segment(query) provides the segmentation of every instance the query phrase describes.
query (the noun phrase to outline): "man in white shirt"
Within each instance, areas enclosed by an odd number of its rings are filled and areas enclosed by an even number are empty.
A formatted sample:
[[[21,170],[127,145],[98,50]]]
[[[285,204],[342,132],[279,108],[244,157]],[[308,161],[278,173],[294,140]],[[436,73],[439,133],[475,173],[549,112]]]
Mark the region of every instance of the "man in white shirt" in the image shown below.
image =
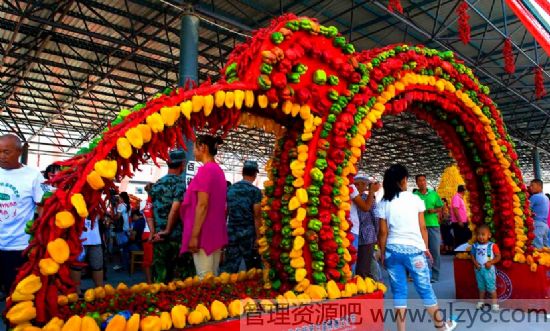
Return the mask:
[[[22,253],[28,245],[30,237],[25,231],[26,223],[34,219],[34,214],[38,203],[40,203],[47,187],[44,183],[44,179],[40,171],[23,165],[19,161],[22,151],[22,142],[17,136],[10,134],[0,136],[0,260],[2,264],[2,272],[0,272],[0,286],[8,293],[16,276],[17,270],[26,260]]]

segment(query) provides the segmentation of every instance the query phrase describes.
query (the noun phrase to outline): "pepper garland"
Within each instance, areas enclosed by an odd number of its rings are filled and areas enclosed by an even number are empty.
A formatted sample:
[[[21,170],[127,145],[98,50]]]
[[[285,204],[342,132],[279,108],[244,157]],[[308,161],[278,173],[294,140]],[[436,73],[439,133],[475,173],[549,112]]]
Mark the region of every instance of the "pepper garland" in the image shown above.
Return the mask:
[[[514,58],[512,44],[510,38],[506,38],[504,42],[503,53],[504,60],[505,64],[504,68],[506,73],[511,74],[515,73],[515,60]]]
[[[535,91],[535,95],[537,99],[541,99],[546,95],[546,91],[544,85],[544,80],[542,72],[542,70],[539,66],[534,69],[534,75]]]
[[[517,156],[498,109],[489,97],[489,88],[481,84],[469,69],[449,51],[443,52],[418,46],[394,45],[359,53],[333,26],[326,27],[309,18],[287,15],[273,21],[270,27],[261,30],[246,44],[238,46],[230,56],[221,81],[215,84],[208,82],[192,90],[175,89],[131,110],[124,110],[102,137],[79,155],[62,163],[65,168],[52,182],[59,188],[44,204],[45,213],[33,223],[31,230],[35,235],[28,248],[29,260],[17,275],[16,284],[36,283],[41,286],[17,287],[8,301],[8,313],[15,325],[33,319],[40,324],[59,314],[58,293],[71,293],[74,287],[69,276],[69,265],[75,263],[81,247],[79,239],[86,213],[92,219],[104,209],[102,195],[114,187],[114,181],[131,174],[147,157],[167,159],[167,151],[173,146],[183,146],[183,137],[194,139],[193,128],[207,128],[214,132],[226,132],[241,122],[287,133],[279,138],[269,168],[262,209],[263,223],[260,229],[259,250],[264,263],[263,289],[287,294],[291,289],[300,295],[316,298],[351,296],[367,284],[360,278],[351,278],[350,266],[356,259],[349,219],[350,206],[349,187],[357,170],[355,166],[374,127],[381,126],[383,114],[397,114],[408,109],[434,127],[454,156],[470,193],[473,224],[488,223],[502,249],[503,265],[510,266],[513,261],[529,263],[532,270],[550,261],[550,255],[544,250],[535,252],[532,246],[533,224]],[[189,314],[190,320],[197,321],[207,314],[199,307]],[[140,323],[157,323],[153,317],[142,319]],[[19,311],[35,311],[20,319]],[[370,283],[370,288],[384,289],[382,285]],[[261,124],[259,118],[270,118]]]
[[[471,28],[469,24],[469,19],[470,17],[467,11],[468,11],[469,7],[466,1],[462,1],[457,9],[458,19],[459,36],[463,44],[468,44],[470,40],[470,36]]]

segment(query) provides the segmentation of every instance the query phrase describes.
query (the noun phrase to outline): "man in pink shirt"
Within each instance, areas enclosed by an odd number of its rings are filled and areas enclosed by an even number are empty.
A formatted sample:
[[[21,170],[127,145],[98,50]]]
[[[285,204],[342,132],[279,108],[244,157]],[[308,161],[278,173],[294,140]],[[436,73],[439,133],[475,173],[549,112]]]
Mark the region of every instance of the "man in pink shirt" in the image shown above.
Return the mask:
[[[465,190],[464,185],[459,185],[456,193],[453,197],[451,203],[451,217],[452,227],[454,232],[455,244],[455,248],[467,242],[472,236],[471,232],[468,227],[468,221],[467,212],[464,200]]]

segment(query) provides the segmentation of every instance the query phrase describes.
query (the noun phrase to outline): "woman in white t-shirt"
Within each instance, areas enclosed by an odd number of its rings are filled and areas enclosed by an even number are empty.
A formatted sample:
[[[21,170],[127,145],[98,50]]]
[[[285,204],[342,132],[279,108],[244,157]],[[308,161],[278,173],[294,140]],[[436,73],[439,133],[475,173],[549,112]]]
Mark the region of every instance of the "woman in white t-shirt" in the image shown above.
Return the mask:
[[[407,280],[406,271],[410,273],[416,289],[432,319],[437,329],[446,331],[455,329],[457,325],[455,321],[443,321],[443,316],[438,307],[437,300],[430,282],[430,271],[428,260],[432,260],[428,247],[428,237],[424,217],[425,205],[419,197],[407,191],[408,170],[402,165],[398,164],[391,166],[385,173],[383,183],[384,195],[381,201],[377,206],[377,216],[380,220],[379,239],[379,245],[381,253],[381,262],[386,268],[390,277],[390,283],[393,296],[395,310],[399,316],[405,316],[407,305]],[[397,327],[399,331],[405,331],[405,319],[397,318]]]

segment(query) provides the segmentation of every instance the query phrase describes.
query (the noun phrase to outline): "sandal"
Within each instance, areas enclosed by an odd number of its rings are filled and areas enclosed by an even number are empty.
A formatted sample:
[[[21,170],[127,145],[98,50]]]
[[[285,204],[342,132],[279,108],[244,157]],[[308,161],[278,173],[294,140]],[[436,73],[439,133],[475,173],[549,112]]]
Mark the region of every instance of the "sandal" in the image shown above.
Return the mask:
[[[436,329],[443,331],[451,331],[456,329],[457,325],[458,325],[456,321],[452,320],[448,320],[450,321],[445,322],[445,324],[441,326],[437,327],[436,325]]]

